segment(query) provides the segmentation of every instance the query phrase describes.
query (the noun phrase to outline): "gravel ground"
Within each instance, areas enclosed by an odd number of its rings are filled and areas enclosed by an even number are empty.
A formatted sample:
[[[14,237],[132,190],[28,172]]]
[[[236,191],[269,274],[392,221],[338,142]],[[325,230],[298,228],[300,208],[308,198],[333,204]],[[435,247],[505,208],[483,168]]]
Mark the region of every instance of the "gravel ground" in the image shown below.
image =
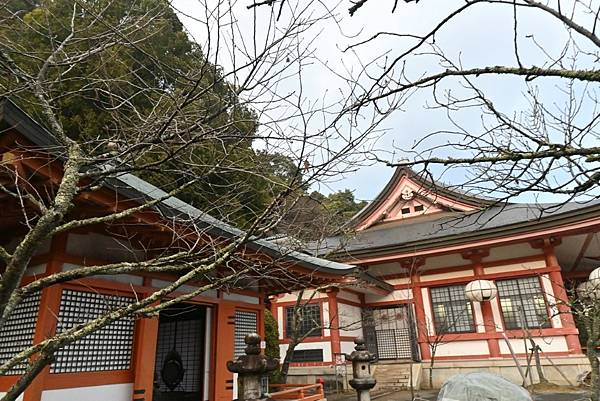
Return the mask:
[[[537,394],[533,396],[535,401],[591,401],[582,393],[549,393],[545,394]],[[398,392],[384,393],[376,393],[372,395],[372,401],[411,401],[411,396],[409,392],[403,391]],[[437,398],[437,391],[420,391],[415,393],[416,396],[415,401],[435,401]],[[352,393],[347,393],[345,394],[332,394],[327,396],[328,401],[356,401],[356,395]]]

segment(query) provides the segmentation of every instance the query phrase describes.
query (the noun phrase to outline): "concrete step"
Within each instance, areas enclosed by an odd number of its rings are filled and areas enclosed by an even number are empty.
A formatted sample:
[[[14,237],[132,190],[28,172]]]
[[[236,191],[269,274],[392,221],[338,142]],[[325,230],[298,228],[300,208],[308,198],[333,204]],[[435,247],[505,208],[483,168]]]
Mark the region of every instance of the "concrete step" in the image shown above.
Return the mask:
[[[399,364],[377,364],[373,365],[373,374],[377,382],[377,388],[382,389],[405,390],[410,388],[411,373],[410,372],[410,365],[403,364],[397,363]],[[413,384],[417,386],[420,378],[420,364],[415,364],[413,367]]]

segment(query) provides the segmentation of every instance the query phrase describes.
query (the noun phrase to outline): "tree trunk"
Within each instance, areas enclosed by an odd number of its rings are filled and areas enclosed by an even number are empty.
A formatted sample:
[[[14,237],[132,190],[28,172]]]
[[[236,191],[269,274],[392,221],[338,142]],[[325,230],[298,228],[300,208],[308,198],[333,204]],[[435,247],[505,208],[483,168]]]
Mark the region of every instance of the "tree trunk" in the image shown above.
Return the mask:
[[[281,371],[283,383],[287,383],[287,378],[289,370],[290,363],[296,346],[298,345],[298,341],[291,340],[289,344],[288,345],[284,359],[281,365]]]
[[[596,342],[592,340],[588,340],[587,345],[587,350],[586,355],[590,363],[591,369],[591,396],[592,400],[596,401],[600,401],[600,364],[596,350]]]
[[[431,357],[429,368],[429,388],[432,389],[433,389],[433,369],[435,361],[435,354],[436,350],[432,348]]]

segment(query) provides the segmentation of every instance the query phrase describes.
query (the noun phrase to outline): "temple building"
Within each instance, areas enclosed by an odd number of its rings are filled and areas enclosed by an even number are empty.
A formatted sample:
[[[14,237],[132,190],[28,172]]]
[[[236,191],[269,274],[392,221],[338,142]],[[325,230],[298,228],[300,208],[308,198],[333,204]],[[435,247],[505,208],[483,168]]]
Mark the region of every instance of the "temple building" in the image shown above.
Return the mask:
[[[171,305],[152,318],[128,315],[58,350],[52,363],[42,370],[18,399],[28,401],[53,401],[74,400],[97,401],[151,401],[194,400],[229,401],[237,397],[236,376],[226,369],[226,362],[244,353],[244,336],[255,331],[264,336],[264,299],[271,294],[308,285],[357,280],[368,275],[346,264],[324,260],[286,249],[266,240],[255,239],[244,244],[233,264],[218,267],[212,272],[216,278],[232,274],[232,269],[253,266],[252,270],[236,279],[237,283],[204,291],[183,302]],[[104,221],[63,231],[41,244],[31,261],[21,284],[26,286],[40,279],[90,266],[105,266],[122,262],[137,262],[171,252],[190,250],[202,257],[212,250],[242,236],[243,232],[210,216],[129,173],[121,173],[93,185],[84,184],[67,219],[74,220],[103,216],[157,200],[161,202],[115,221]],[[98,275],[59,281],[27,296],[12,313],[0,333],[0,366],[28,347],[169,286],[184,272],[153,272]],[[5,189],[52,199],[63,174],[62,148],[52,135],[11,102],[3,99],[0,103],[0,152],[2,159],[0,179]],[[17,246],[34,220],[26,221],[26,216],[36,216],[36,210],[25,199],[22,203],[4,191],[0,196],[0,244],[10,252]],[[0,398],[25,372],[28,364],[20,364],[0,378]],[[199,279],[183,284],[162,300],[196,292],[208,283]],[[0,264],[0,275],[7,266]]]
[[[322,257],[355,265],[381,281],[378,286],[333,286],[310,299],[307,291],[305,329],[320,326],[296,348],[290,373],[292,380],[300,381],[335,375],[343,382],[344,371],[343,354],[350,351],[352,337],[363,334],[370,349],[377,355],[376,376],[380,382],[404,387],[412,375],[414,384],[426,384],[433,354],[433,385],[438,386],[455,373],[486,370],[502,374],[518,383],[522,381],[514,361],[514,356],[526,367],[532,343],[523,341],[529,335],[539,347],[544,374],[553,382],[567,384],[559,370],[571,379],[590,367],[583,354],[577,324],[566,303],[568,289],[585,278],[600,262],[600,202],[553,204],[498,204],[491,199],[477,197],[428,180],[406,168],[398,168],[389,182],[374,200],[348,222],[347,226],[354,233],[330,238],[314,247],[313,252]],[[282,356],[289,342],[290,318],[297,293],[289,292],[272,299],[272,311],[279,323]],[[497,286],[498,294],[492,301],[472,302],[465,295],[465,285],[475,280],[490,280]]]

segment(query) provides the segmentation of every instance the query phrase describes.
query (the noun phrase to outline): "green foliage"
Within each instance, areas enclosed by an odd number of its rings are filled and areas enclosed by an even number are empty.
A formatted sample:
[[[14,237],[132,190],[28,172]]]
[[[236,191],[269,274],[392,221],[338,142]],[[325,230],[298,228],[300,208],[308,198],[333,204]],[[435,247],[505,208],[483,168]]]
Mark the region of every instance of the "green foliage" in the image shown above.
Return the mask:
[[[106,153],[109,140],[118,149],[129,149],[141,142],[144,150],[119,153],[112,158],[134,168],[137,175],[166,190],[171,190],[197,177],[202,179],[178,195],[183,200],[214,216],[244,228],[271,203],[275,196],[299,178],[297,162],[286,156],[257,150],[253,145],[259,124],[256,113],[239,98],[237,88],[225,79],[220,67],[209,62],[198,45],[190,39],[167,0],[140,0],[124,1],[102,0],[79,1],[67,0],[11,0],[0,8],[0,47],[12,57],[23,72],[35,77],[49,56],[70,34],[72,17],[75,28],[74,38],[65,45],[48,71],[44,89],[55,107],[66,134],[84,144],[88,154],[99,156]],[[345,221],[358,207],[350,190],[325,196],[315,193],[308,198],[301,187],[297,196],[304,197],[294,212],[303,230],[314,235],[317,225],[332,227]],[[0,75],[0,96],[8,93],[39,121],[44,122],[44,115],[31,89],[14,75]],[[191,99],[183,110],[181,106],[182,99]],[[177,123],[167,122],[171,115],[176,115]],[[299,226],[294,223],[287,227],[295,229]]]
[[[278,325],[277,321],[269,309],[265,309],[265,318],[264,322],[265,328],[265,343],[266,341],[265,355],[268,357],[280,359],[279,334]],[[285,381],[280,369],[279,369],[271,373],[270,380],[271,383],[284,383]]]
[[[275,318],[272,314],[270,310],[265,309],[265,340],[266,344],[265,355],[272,358],[280,359],[279,337],[279,333],[277,320]]]
[[[180,197],[193,205],[218,217],[243,227],[265,208],[296,174],[293,161],[282,155],[267,154],[252,147],[258,124],[256,114],[239,100],[236,88],[224,79],[221,69],[207,60],[198,45],[189,39],[168,0],[140,0],[126,1],[100,0],[77,2],[70,0],[42,0],[36,1],[12,0],[4,10],[5,23],[0,26],[0,44],[15,60],[23,71],[35,77],[48,56],[69,34],[74,9],[75,39],[69,42],[59,57],[66,64],[49,69],[48,89],[67,135],[85,144],[90,154],[105,153],[108,139],[124,149],[158,134],[166,119],[178,109],[183,98],[193,99],[179,113],[175,140],[161,141],[142,152],[119,155],[123,162],[138,169],[137,174],[163,189],[170,190],[193,178],[202,177],[201,182],[188,188]],[[44,117],[30,89],[22,87],[16,76],[0,76],[0,93],[12,93],[15,100],[42,122]],[[185,135],[187,129],[200,140],[190,141]],[[96,53],[88,54],[91,49],[102,49]],[[18,10],[20,17],[8,15]],[[66,66],[72,58],[78,61]],[[154,163],[153,168],[144,168],[150,163]],[[173,135],[169,130],[164,136]]]
[[[282,222],[280,231],[291,235],[296,238],[301,240],[312,241],[340,233],[343,229],[345,224],[359,211],[368,203],[365,201],[358,201],[354,198],[354,194],[349,189],[332,193],[327,196],[315,191],[308,195],[301,196],[300,198]]]

